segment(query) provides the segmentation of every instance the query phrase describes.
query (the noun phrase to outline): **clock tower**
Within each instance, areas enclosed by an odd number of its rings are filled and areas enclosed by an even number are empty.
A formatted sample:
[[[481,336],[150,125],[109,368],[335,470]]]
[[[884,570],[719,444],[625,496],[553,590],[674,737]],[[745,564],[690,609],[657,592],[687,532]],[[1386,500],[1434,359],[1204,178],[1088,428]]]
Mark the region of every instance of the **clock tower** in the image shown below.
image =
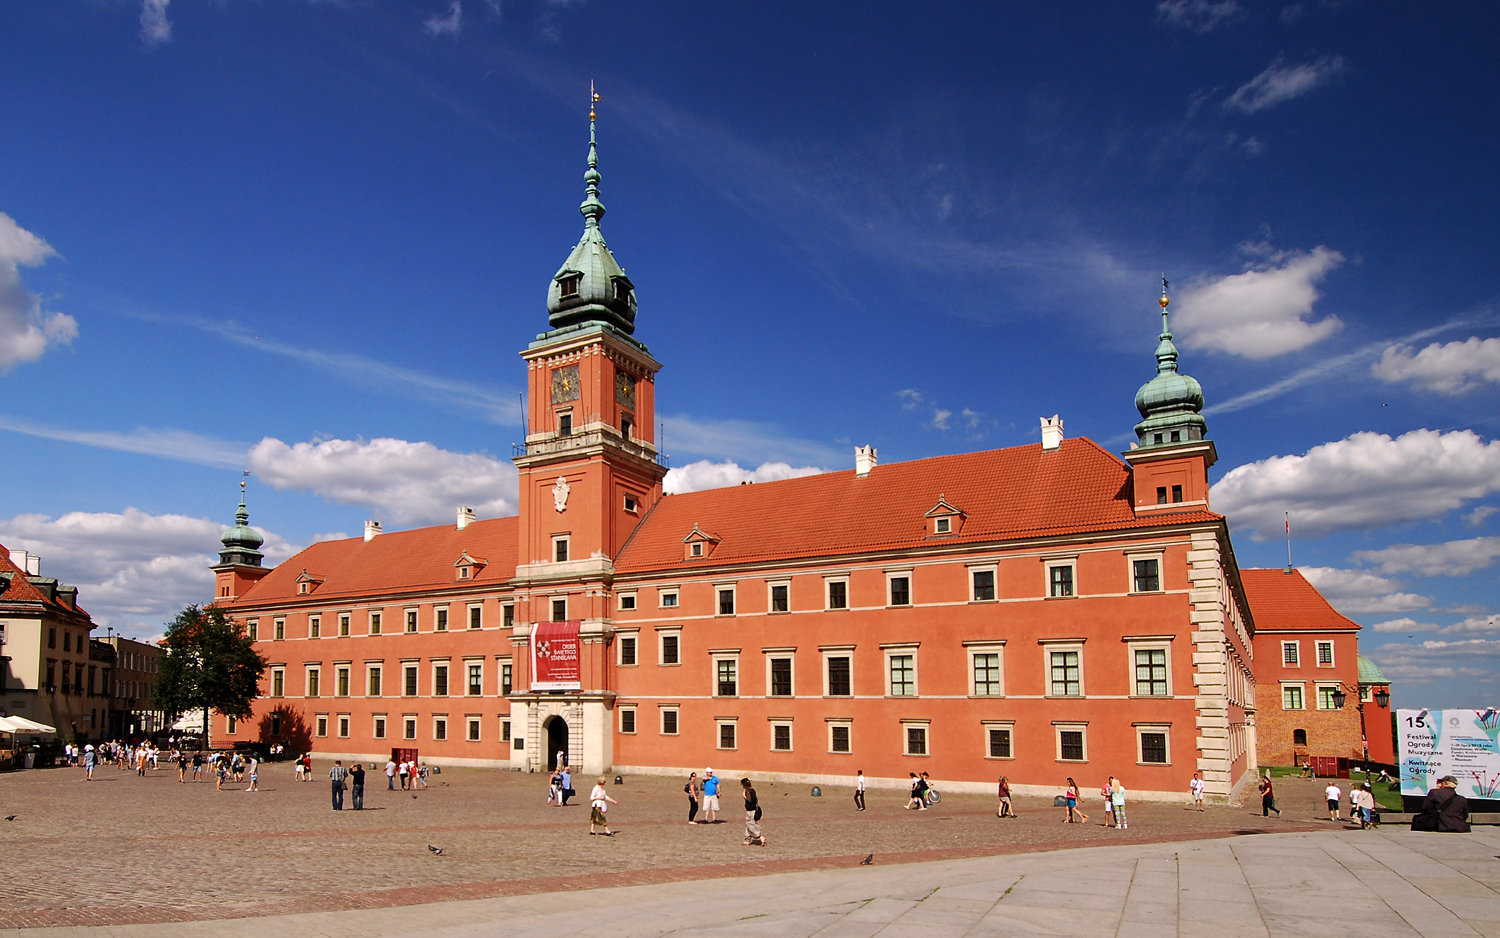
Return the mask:
[[[592,107],[582,236],[548,288],[549,328],[520,353],[527,366],[528,405],[524,451],[513,459],[519,471],[519,520],[514,641],[518,655],[516,691],[511,700],[527,709],[520,727],[531,749],[512,753],[521,768],[549,770],[560,746],[566,749],[570,763],[590,773],[607,769],[611,761],[613,682],[610,665],[613,563],[621,548],[662,493],[663,467],[654,438],[654,379],[661,366],[634,335],[637,304],[635,288],[606,245],[599,222],[606,211],[600,199],[595,113]],[[535,623],[577,623],[579,642],[579,689],[534,691],[528,651]]]

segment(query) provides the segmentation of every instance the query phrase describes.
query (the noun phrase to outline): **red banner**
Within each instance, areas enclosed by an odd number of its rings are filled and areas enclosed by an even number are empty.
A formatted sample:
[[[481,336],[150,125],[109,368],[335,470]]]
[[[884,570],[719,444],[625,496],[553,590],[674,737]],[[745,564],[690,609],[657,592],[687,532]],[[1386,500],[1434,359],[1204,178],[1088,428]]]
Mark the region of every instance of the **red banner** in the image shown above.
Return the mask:
[[[534,623],[531,632],[531,673],[530,687],[532,691],[581,690],[579,620],[567,621]]]

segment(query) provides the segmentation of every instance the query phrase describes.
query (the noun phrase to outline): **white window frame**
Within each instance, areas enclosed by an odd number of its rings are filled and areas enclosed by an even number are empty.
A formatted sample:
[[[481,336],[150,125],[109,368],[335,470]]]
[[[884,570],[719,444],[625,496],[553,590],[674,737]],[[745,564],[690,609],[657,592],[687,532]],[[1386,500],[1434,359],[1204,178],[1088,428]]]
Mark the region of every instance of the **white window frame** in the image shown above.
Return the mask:
[[[968,602],[973,603],[990,603],[999,601],[998,563],[980,563],[967,565],[967,576]],[[988,599],[980,599],[975,596],[976,588],[974,576],[979,573],[991,573],[992,581],[991,589],[994,595]]]
[[[617,609],[620,611],[636,611],[638,607],[638,593],[634,591],[617,593]]]
[[[1305,681],[1280,681],[1280,698],[1279,703],[1283,712],[1306,712],[1308,709]],[[1287,697],[1286,690],[1293,687],[1298,690],[1301,706],[1296,708],[1290,708],[1286,706]]]
[[[951,516],[934,517],[934,533],[938,535],[947,535],[953,533]]]
[[[1285,668],[1301,668],[1300,640],[1283,640],[1280,642],[1281,650],[1281,666]],[[1288,663],[1286,651],[1289,646],[1294,649],[1293,653],[1296,660]]]
[[[820,652],[822,659],[821,672],[822,690],[824,698],[847,699],[854,697],[854,681],[855,645],[845,646],[820,646]],[[833,696],[829,684],[829,669],[828,660],[833,657],[840,657],[849,659],[849,686],[850,694]]]
[[[465,719],[466,729],[464,739],[467,742],[482,742],[482,715],[466,714]]]
[[[403,610],[402,634],[414,634],[419,630],[420,612],[419,607],[404,607]],[[406,627],[409,622],[412,628]]]
[[[246,631],[247,635],[252,642],[259,640],[258,634],[259,618],[249,618],[246,622]],[[4,623],[0,623],[0,643],[3,643],[4,635]]]
[[[1015,761],[1017,744],[1014,720],[986,720],[981,722],[982,733],[981,737],[982,751],[985,759],[992,761]],[[1010,756],[996,756],[991,754],[990,735],[991,730],[1009,731],[1009,740]]]
[[[745,696],[743,684],[744,677],[740,664],[740,649],[735,649],[710,650],[711,668],[711,697],[727,699],[733,699]],[[720,695],[719,668],[719,662],[725,660],[734,661],[735,687],[735,695]]]
[[[1136,746],[1137,764],[1142,766],[1159,767],[1172,765],[1171,723],[1158,722],[1133,723],[1136,734]],[[1165,739],[1165,762],[1145,762],[1142,735],[1146,733],[1161,733]]]
[[[321,615],[310,615],[308,619],[308,635],[310,639],[320,639],[323,637],[321,631]]]
[[[1138,699],[1169,699],[1175,696],[1173,676],[1172,647],[1173,636],[1144,636],[1136,637],[1126,636],[1125,641],[1127,648],[1127,660],[1129,684],[1129,696]],[[1136,677],[1136,651],[1165,651],[1166,677],[1166,695],[1139,695]]]
[[[305,666],[304,687],[304,698],[315,699],[324,696],[321,678],[321,665]],[[311,693],[315,688],[317,693]]]
[[[1328,701],[1331,705],[1325,708],[1323,705],[1323,698],[1325,689],[1331,694],[1339,689],[1340,685],[1338,682],[1319,681],[1315,683],[1316,705],[1316,710],[1320,712],[1336,712],[1338,708],[1332,705],[1332,700]]]
[[[477,630],[482,631],[484,627],[484,606],[482,602],[466,604],[466,612],[465,631],[472,630]],[[479,613],[479,624],[477,628],[472,624],[474,620],[474,613],[477,609]]]
[[[918,655],[919,643],[904,643],[889,645],[881,645],[884,661],[884,682],[885,696],[889,698],[906,699],[913,699],[920,696],[919,668]],[[913,693],[898,695],[893,693],[891,666],[893,657],[910,657],[912,675],[911,682]]]
[[[1078,572],[1078,558],[1076,554],[1066,557],[1047,558],[1043,564],[1044,579],[1042,596],[1047,599],[1075,599],[1081,595]],[[1052,593],[1052,571],[1058,568],[1069,568],[1071,572],[1070,582],[1072,591],[1070,596],[1057,596]]]
[[[639,636],[639,630],[633,629],[617,630],[616,653],[616,667],[639,667],[641,658],[641,650]],[[625,663],[624,649],[626,640],[630,640],[633,644],[634,652],[634,662]]]
[[[403,714],[401,719],[403,734],[401,738],[404,740],[415,740],[419,731],[418,722],[419,718],[417,714],[411,713],[409,714]]]
[[[440,631],[445,632],[449,631],[451,627],[451,604],[442,604],[433,606],[434,618],[434,632]],[[439,624],[441,619],[441,628]]]
[[[1006,696],[1005,685],[1005,640],[985,641],[964,642],[968,667],[968,692],[970,697],[989,699],[1000,698]],[[975,670],[975,657],[982,654],[987,655],[993,654],[998,656],[999,690],[997,694],[979,694]]]
[[[713,588],[713,617],[731,617],[739,614],[739,607],[737,593],[737,583],[714,583]],[[727,591],[730,595],[733,611],[726,613],[722,612],[722,593]]]
[[[271,670],[271,677],[268,689],[272,692],[266,696],[276,699],[281,699],[285,697],[286,686],[285,671],[285,667],[273,667]],[[277,692],[278,677],[280,685],[280,693]]]
[[[371,726],[372,734],[372,739],[383,739],[387,738],[388,728],[388,719],[387,714],[383,713],[372,714],[372,722]]]
[[[823,592],[825,602],[824,611],[848,611],[852,606],[850,590],[850,577],[847,573],[839,575],[825,576]],[[835,584],[842,584],[844,588],[844,605],[840,607],[832,607],[831,602],[831,587]]]
[[[825,718],[827,729],[827,745],[829,753],[835,755],[851,755],[853,748],[852,719],[846,718]],[[838,750],[834,748],[834,731],[835,727],[847,730],[848,750]]]
[[[484,658],[475,656],[462,659],[462,666],[463,696],[480,697],[484,696],[483,688],[485,677]],[[479,669],[479,694],[470,693],[469,672],[470,668],[477,665]]]
[[[512,657],[508,656],[496,656],[497,696],[504,697],[508,695],[505,689],[505,673],[507,668],[511,668],[511,686],[510,693],[514,693],[514,665]]]
[[[503,744],[512,744],[512,722],[508,717],[502,716],[500,719],[500,742]]]
[[[353,690],[353,675],[352,662],[337,662],[335,666],[335,674],[334,697],[344,697],[357,696],[349,692]]]
[[[909,608],[916,605],[915,596],[913,570],[910,568],[885,570],[886,589],[884,605],[888,608]],[[893,603],[892,582],[898,578],[906,579],[907,586],[907,601],[902,604]]]
[[[657,726],[659,735],[666,736],[681,736],[681,718],[680,705],[675,703],[658,705],[658,717]],[[666,731],[666,720],[665,716],[669,711],[674,715],[674,723],[675,729],[671,732]]]
[[[791,579],[785,579],[770,580],[766,581],[767,595],[767,613],[771,615],[782,615],[791,613],[790,591]],[[786,590],[786,608],[782,610],[774,609],[774,589],[780,586]]]
[[[657,661],[659,667],[681,667],[683,658],[682,626],[672,626],[656,628],[657,640]],[[672,662],[665,661],[665,641],[669,636],[676,639],[676,660]]]
[[[737,717],[715,717],[715,749],[722,751],[737,751],[739,739],[737,724]],[[722,746],[723,739],[722,730],[724,726],[733,727],[734,745],[729,747]]]
[[[933,743],[931,731],[931,721],[926,719],[904,719],[899,721],[901,732],[901,751],[903,755],[908,757],[927,758],[932,756]],[[909,729],[920,728],[923,732],[924,753],[911,752],[910,745]]]
[[[773,717],[768,719],[769,741],[769,752],[795,752],[795,739],[793,729],[793,718]],[[784,749],[776,748],[776,730],[781,727],[786,727],[788,746]]]
[[[1045,640],[1041,642],[1044,651],[1043,660],[1045,697],[1053,699],[1081,699],[1087,697],[1086,668],[1084,650],[1085,639],[1068,639],[1055,641]],[[1053,694],[1052,663],[1052,652],[1076,652],[1078,656],[1079,691],[1077,695]]]
[[[346,613],[337,614],[337,637],[352,637],[352,613]]]
[[[1053,721],[1055,750],[1055,761],[1060,763],[1079,764],[1085,764],[1089,762],[1089,744],[1087,728],[1088,721]],[[1072,732],[1077,731],[1082,733],[1082,740],[1083,758],[1079,760],[1063,758],[1061,737],[1063,732]]]
[[[325,713],[317,713],[315,717],[314,731],[317,738],[327,738],[329,733],[329,714]]]
[[[1335,642],[1331,640],[1315,640],[1314,644],[1315,658],[1314,665],[1318,668],[1334,668],[1336,665],[1336,649]],[[1320,657],[1323,646],[1327,646],[1329,654],[1329,662],[1325,665]]]
[[[448,718],[447,714],[434,714],[432,720],[432,737],[433,741],[446,742],[450,740],[450,736],[448,732]]]
[[[673,586],[658,588],[658,602],[659,608],[668,609],[673,609],[680,608],[680,587]]]
[[[766,698],[783,699],[790,699],[796,696],[796,685],[795,646],[789,647],[775,647],[762,649],[765,664],[765,694]],[[791,680],[791,693],[787,695],[777,695],[773,693],[772,660],[786,660],[790,662]]]
[[[639,716],[638,709],[635,705],[618,706],[619,715],[618,732],[623,735],[639,735],[639,725],[638,720]],[[625,715],[630,714],[630,728],[627,730]]]
[[[336,715],[337,738],[346,739],[350,738],[352,730],[352,715],[348,713],[340,713]]]
[[[1128,592],[1132,595],[1153,595],[1165,592],[1164,571],[1164,551],[1160,550],[1151,551],[1125,552]],[[1147,560],[1156,560],[1158,586],[1156,590],[1136,590],[1134,562]],[[1075,572],[1075,594],[1076,592],[1076,570]]]
[[[383,627],[384,623],[383,614],[383,610],[369,610],[367,613],[367,631],[369,635],[379,636],[383,634]]]
[[[430,678],[431,698],[452,696],[452,681],[451,658],[439,658],[437,659],[429,659],[430,665]],[[438,692],[437,672],[440,667],[445,670],[445,688],[442,694]]]
[[[552,555],[549,559],[553,562],[570,562],[573,558],[573,554],[571,550],[571,537],[570,533],[564,533],[551,535]],[[562,544],[564,552],[567,554],[567,560],[559,561],[557,558],[558,548]]]
[[[420,697],[420,661],[414,660],[401,661],[401,683],[400,688],[401,692],[400,696],[406,697],[414,699]],[[414,693],[410,694],[406,693],[408,671],[413,668],[418,678],[417,686]]]
[[[285,617],[277,617],[273,619],[273,640],[279,641],[285,639],[285,625],[286,621]]]

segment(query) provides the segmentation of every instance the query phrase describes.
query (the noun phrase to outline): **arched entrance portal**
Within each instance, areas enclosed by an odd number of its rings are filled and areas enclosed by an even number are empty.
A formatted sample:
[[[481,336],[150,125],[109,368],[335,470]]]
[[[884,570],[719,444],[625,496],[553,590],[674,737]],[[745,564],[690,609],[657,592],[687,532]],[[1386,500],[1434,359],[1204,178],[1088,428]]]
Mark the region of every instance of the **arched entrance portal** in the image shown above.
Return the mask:
[[[562,717],[554,715],[547,720],[545,724],[547,739],[547,759],[546,770],[550,772],[557,768],[559,764],[569,764],[568,752],[569,742],[569,731],[567,723]]]

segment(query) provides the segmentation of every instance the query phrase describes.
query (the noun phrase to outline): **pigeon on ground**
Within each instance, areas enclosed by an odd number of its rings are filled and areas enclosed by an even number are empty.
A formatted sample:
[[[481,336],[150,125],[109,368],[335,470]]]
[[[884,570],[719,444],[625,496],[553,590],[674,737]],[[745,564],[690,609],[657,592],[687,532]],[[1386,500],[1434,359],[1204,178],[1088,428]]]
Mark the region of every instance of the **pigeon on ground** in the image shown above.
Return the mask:
[[[870,854],[861,860],[859,865],[873,865],[873,854]]]
[[[16,819],[17,815],[10,815],[5,817],[5,820],[12,822]]]
[[[431,853],[437,856],[440,856],[444,853],[443,848],[434,846],[429,844],[427,848]]]

